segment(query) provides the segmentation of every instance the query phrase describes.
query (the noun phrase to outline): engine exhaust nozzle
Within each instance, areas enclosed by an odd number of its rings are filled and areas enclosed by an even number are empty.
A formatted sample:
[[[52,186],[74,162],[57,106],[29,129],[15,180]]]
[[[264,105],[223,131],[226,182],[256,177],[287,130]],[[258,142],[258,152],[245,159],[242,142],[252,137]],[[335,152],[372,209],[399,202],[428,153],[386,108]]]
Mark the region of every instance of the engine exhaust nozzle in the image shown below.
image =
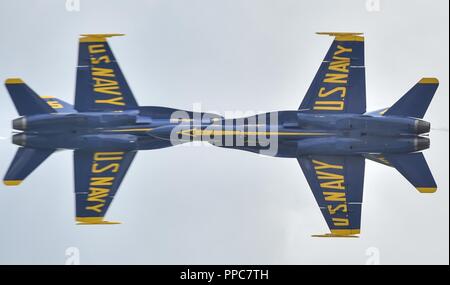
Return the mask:
[[[20,146],[25,146],[26,140],[26,135],[22,133],[21,134],[17,134],[13,135],[12,139],[12,143]]]
[[[414,142],[415,146],[415,150],[418,151],[424,150],[429,148],[430,146],[430,139],[425,137],[417,137]]]
[[[431,129],[431,124],[429,122],[422,120],[416,120],[415,127],[417,135],[418,134],[422,134],[429,133]]]
[[[15,118],[12,122],[12,125],[13,129],[20,130],[26,130],[27,122],[25,117],[21,117],[16,119]]]

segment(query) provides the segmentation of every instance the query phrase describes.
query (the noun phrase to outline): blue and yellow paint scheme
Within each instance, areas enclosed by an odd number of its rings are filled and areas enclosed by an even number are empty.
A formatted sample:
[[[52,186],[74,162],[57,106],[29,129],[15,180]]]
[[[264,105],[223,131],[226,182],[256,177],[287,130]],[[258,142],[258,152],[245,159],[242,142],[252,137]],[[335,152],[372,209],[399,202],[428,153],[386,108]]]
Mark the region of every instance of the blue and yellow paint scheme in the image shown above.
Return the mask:
[[[439,85],[436,78],[423,78],[392,107],[366,113],[364,46],[364,36],[360,33],[318,33],[335,37],[312,83],[298,109],[261,114],[244,118],[228,119],[216,114],[187,111],[163,107],[142,107],[138,105],[106,39],[122,34],[98,34],[82,35],[79,40],[79,53],[77,71],[75,105],[70,104],[51,96],[39,96],[19,78],[6,79],[5,84],[20,116],[13,121],[13,128],[20,132],[12,137],[13,143],[20,146],[4,178],[4,184],[10,186],[18,185],[57,149],[74,149],[76,220],[80,224],[115,224],[104,219],[126,173],[138,151],[170,147],[177,144],[200,140],[217,146],[259,153],[275,146],[273,156],[297,159],[331,233],[315,236],[328,237],[357,237],[360,233],[364,182],[365,160],[369,159],[397,169],[420,193],[433,193],[438,188],[421,151],[429,147],[430,124],[422,119]]]

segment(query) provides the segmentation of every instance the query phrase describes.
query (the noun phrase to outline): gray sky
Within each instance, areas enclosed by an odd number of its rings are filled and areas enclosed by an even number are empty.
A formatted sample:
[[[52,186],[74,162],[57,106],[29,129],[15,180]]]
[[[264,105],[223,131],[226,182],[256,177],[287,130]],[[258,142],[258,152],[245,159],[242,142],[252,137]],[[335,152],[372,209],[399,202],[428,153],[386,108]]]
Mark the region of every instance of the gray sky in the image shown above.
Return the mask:
[[[382,264],[449,264],[449,96],[449,2],[445,0],[381,0],[379,11],[368,12],[365,0],[310,1],[288,0],[173,0],[131,1],[81,0],[80,11],[66,11],[64,0],[34,1],[0,1],[0,78],[20,76],[39,94],[56,96],[73,103],[78,35],[82,33],[126,33],[126,37],[111,39],[110,44],[140,105],[159,105],[191,110],[194,103],[201,103],[204,110],[222,112],[240,110],[266,111],[297,109],[333,38],[314,35],[315,31],[353,31],[366,32],[367,106],[374,110],[391,105],[423,76],[440,77],[441,84],[425,118],[438,130],[431,132],[432,148],[424,152],[440,188],[434,195],[420,195],[396,170],[367,161],[361,239],[317,239],[309,236],[327,232],[326,225],[296,160],[264,157],[245,152],[209,147],[179,147],[138,153],[107,216],[124,224],[113,226],[76,226],[74,222],[73,167],[71,151],[55,153],[18,188],[0,187],[0,264],[65,264],[67,247],[77,247],[81,264],[107,263],[154,264],[230,264],[234,263],[279,264],[364,264],[369,257],[365,253],[378,252]],[[10,122],[17,114],[5,88],[0,87],[0,175],[4,174],[17,148],[10,143]]]

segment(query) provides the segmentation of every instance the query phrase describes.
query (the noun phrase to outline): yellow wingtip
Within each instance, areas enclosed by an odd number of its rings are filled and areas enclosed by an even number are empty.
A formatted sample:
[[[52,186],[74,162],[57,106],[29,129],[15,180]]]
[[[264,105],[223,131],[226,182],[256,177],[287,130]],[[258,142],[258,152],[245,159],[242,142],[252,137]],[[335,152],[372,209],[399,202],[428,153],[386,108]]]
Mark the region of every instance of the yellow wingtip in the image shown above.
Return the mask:
[[[4,180],[3,183],[8,186],[16,186],[21,184],[22,182],[22,180]]]
[[[83,34],[79,35],[82,37],[78,40],[81,42],[106,42],[106,39],[112,37],[119,36],[123,36],[126,34],[117,33],[113,33],[111,34]]]
[[[439,84],[439,80],[436,78],[423,78],[418,82],[421,84]]]
[[[312,235],[312,237],[319,238],[359,238],[359,236],[355,235],[337,235],[329,233],[328,234],[316,235]]]
[[[332,232],[330,233],[319,235],[312,235],[312,237],[331,238],[359,238],[360,230],[361,229],[335,229],[330,231]]]
[[[24,81],[20,78],[9,78],[5,80],[5,84],[24,84]]]
[[[103,218],[105,217],[76,217],[77,226],[78,225],[97,225],[120,224],[120,222],[106,221]]]
[[[338,36],[359,36],[365,34],[362,32],[316,32],[316,34],[321,35]]]
[[[340,41],[357,42],[363,42],[364,40],[363,33],[361,32],[318,32],[315,34],[322,35],[334,36],[336,41]]]
[[[435,193],[437,191],[437,187],[417,187],[417,190],[421,193]]]

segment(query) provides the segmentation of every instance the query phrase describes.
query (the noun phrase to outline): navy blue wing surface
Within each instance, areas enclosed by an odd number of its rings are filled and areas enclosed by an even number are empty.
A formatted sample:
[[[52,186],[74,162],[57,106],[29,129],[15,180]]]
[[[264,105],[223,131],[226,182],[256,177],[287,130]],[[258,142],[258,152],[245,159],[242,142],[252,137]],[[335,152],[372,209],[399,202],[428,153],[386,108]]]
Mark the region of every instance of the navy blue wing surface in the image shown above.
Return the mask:
[[[118,64],[107,41],[107,37],[117,36],[122,34],[96,34],[92,35],[83,35],[79,40],[79,50],[77,72],[76,86],[75,109],[80,112],[97,111],[119,111],[124,110],[137,109],[138,105]]]
[[[42,114],[55,113],[54,109],[47,105],[44,100],[39,97],[37,93],[32,90],[22,79],[18,78],[10,78],[5,81],[5,85],[16,108],[19,115],[24,116]]]
[[[40,165],[44,161],[56,150],[36,149],[23,147],[19,147],[17,151],[15,156],[4,178],[4,184],[9,186],[13,186],[18,185]]]
[[[98,224],[111,223],[104,221],[104,217],[113,200],[124,177],[135,156],[136,151],[126,152],[119,151],[115,152],[89,151],[76,150],[74,154],[75,183],[76,215],[76,221],[85,224]]]
[[[366,112],[366,95],[365,74],[364,51],[364,38],[358,33],[318,33],[336,36],[311,84],[299,108],[301,110],[306,112],[317,113],[332,114],[347,113],[362,114]]]
[[[361,156],[315,156],[302,156],[298,158],[299,163],[305,175],[316,200],[331,232],[330,236],[353,236],[360,233],[364,178],[365,162],[365,158]]]
[[[386,154],[385,156],[386,160],[402,174],[419,192],[424,193],[433,193],[437,191],[437,185],[430,169],[423,154],[424,153],[410,153],[408,154]]]
[[[383,114],[386,116],[397,116],[406,117],[423,118],[434,96],[439,85],[439,82],[437,78],[423,78],[391,107]]]

